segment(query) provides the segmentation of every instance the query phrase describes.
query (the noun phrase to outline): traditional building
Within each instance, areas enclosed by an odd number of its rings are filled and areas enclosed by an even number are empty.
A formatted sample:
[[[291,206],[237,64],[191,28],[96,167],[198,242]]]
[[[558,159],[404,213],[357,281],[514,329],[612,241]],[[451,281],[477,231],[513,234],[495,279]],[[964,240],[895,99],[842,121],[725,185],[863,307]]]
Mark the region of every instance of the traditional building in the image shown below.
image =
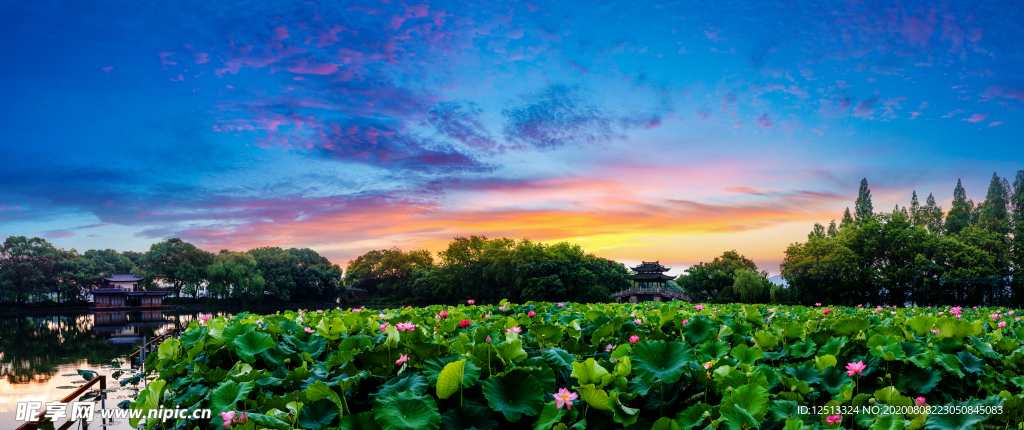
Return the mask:
[[[140,283],[144,278],[130,274],[114,274],[102,280],[103,285],[92,290],[95,308],[142,307],[162,307],[162,298],[168,294],[164,291],[149,291]]]
[[[653,262],[648,262],[644,261],[641,265],[630,268],[636,273],[632,275],[626,275],[626,278],[633,281],[633,287],[644,288],[662,288],[667,286],[667,281],[675,279],[677,276],[668,276],[663,273],[671,269],[663,266],[657,261]]]
[[[613,296],[617,302],[627,301],[633,303],[645,301],[654,301],[658,302],[675,300],[692,301],[689,296],[683,293],[667,288],[667,282],[677,277],[663,274],[670,269],[663,266],[657,261],[654,262],[644,262],[640,265],[630,268],[636,273],[625,277],[633,282],[630,288],[614,293]]]

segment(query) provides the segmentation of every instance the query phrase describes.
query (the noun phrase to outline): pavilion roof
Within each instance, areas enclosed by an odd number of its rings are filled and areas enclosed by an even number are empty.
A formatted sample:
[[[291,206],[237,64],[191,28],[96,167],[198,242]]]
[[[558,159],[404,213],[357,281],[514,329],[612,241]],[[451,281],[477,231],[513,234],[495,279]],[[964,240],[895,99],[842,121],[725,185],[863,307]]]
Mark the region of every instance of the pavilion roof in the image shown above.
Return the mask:
[[[102,279],[110,282],[135,282],[145,279],[141,277],[137,277],[131,273],[115,273],[108,277]]]
[[[636,281],[664,281],[671,280],[676,278],[676,276],[670,276],[659,273],[639,273],[631,275],[624,276],[628,279]]]
[[[665,267],[657,261],[651,262],[644,261],[642,264],[631,268],[634,272],[665,272],[671,269],[669,268]]]

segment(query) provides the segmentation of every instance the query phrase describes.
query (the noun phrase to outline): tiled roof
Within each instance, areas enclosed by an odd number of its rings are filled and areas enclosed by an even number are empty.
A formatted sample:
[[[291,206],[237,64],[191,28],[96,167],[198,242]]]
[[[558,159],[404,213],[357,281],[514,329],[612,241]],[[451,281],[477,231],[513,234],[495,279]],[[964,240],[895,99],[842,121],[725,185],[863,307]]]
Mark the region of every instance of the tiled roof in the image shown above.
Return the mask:
[[[145,278],[137,277],[131,273],[124,274],[119,274],[115,273],[108,277],[103,279],[110,282],[136,282],[144,279]]]

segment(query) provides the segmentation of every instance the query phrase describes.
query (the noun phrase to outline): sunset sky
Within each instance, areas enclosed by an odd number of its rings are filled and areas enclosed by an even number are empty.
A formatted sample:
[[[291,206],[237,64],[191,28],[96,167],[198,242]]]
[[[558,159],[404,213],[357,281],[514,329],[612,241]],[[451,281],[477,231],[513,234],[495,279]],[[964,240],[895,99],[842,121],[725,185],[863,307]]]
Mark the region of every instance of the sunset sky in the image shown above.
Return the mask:
[[[472,234],[580,243],[588,251],[626,263],[657,259],[678,271],[735,248],[775,275],[787,244],[805,239],[813,224],[837,219],[855,199],[860,178],[868,177],[878,212],[909,204],[912,189],[923,199],[931,192],[947,209],[958,177],[973,200],[982,201],[992,172],[1011,177],[1024,166],[1021,107],[1024,102],[1024,15],[1021,2],[763,2],[759,1],[611,2],[519,2],[201,1],[30,1],[0,3],[3,66],[0,70],[0,236],[40,236],[65,249],[145,250],[154,242],[177,236],[211,251],[262,246],[311,247],[340,265],[368,250],[394,247],[440,249],[454,236]]]

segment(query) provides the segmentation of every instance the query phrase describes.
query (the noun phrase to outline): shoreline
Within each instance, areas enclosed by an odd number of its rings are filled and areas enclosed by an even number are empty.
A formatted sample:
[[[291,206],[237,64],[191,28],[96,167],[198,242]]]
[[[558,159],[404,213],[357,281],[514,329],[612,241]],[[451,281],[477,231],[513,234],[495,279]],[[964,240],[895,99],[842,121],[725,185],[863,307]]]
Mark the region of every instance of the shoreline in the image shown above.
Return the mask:
[[[316,303],[260,304],[241,305],[241,304],[228,305],[220,303],[168,305],[155,308],[138,307],[132,308],[99,308],[78,305],[35,307],[8,305],[0,305],[0,317],[36,316],[45,315],[70,315],[87,314],[99,312],[130,312],[153,311],[169,312],[208,311],[215,310],[219,311],[250,312],[306,309],[332,309],[338,307],[348,309],[350,305],[340,306],[342,304],[323,302]]]

